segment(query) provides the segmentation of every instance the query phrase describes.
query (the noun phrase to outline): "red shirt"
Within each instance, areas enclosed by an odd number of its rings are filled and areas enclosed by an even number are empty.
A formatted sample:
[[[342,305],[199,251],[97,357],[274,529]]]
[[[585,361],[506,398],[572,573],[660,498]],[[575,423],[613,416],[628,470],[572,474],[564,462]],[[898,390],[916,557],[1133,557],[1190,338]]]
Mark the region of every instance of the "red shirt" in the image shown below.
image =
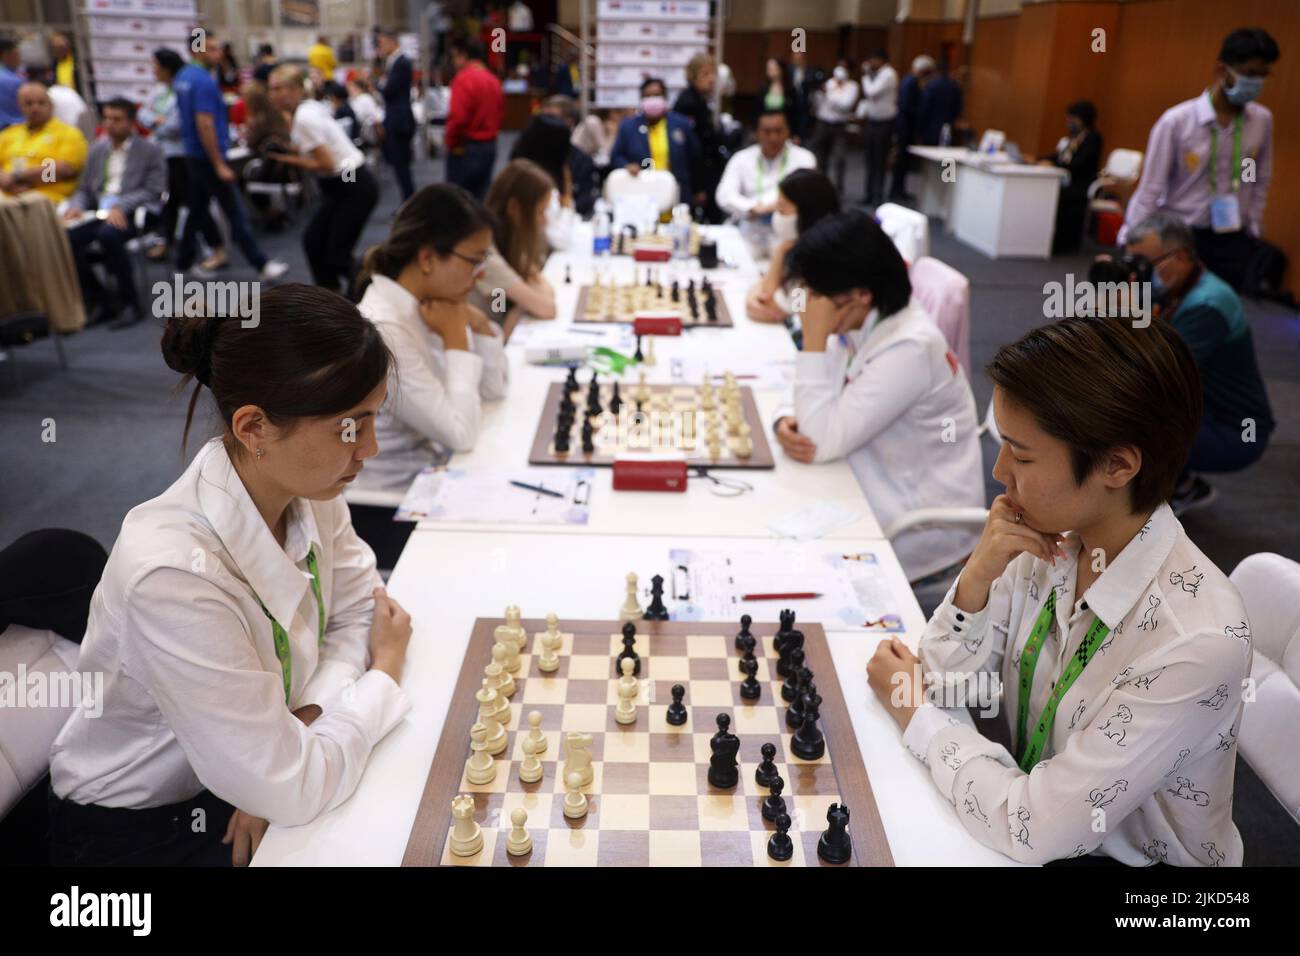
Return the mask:
[[[500,81],[479,62],[473,61],[457,72],[451,83],[451,105],[445,125],[444,142],[449,150],[462,147],[465,140],[490,141],[497,137],[504,118],[504,97]]]

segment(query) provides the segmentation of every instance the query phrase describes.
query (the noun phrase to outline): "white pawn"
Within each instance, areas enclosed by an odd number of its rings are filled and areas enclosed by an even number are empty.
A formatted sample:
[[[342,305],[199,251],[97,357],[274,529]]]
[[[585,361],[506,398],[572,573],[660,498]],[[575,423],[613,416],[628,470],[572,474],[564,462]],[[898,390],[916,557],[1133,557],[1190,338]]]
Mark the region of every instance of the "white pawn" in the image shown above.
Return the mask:
[[[646,346],[643,353],[643,364],[649,367],[656,366],[656,361],[654,348],[655,336],[652,335],[647,337]]]
[[[615,717],[617,723],[624,724],[630,724],[635,723],[637,715],[635,700],[639,691],[637,679],[633,675],[635,664],[631,658],[624,658],[621,663],[622,676],[619,680],[618,689],[619,702],[616,708]]]
[[[562,636],[558,630],[558,617],[553,613],[547,616],[547,631],[540,636],[540,641],[542,653],[538,661],[538,669],[544,673],[552,673],[559,669],[559,659],[557,652],[562,645]]]
[[[507,838],[507,853],[512,856],[525,856],[532,850],[532,838],[524,827],[527,820],[527,813],[524,808],[520,807],[513,810],[511,814],[511,819],[513,826]]]
[[[577,819],[584,818],[588,811],[588,798],[581,792],[582,780],[581,775],[575,771],[568,774],[565,779],[567,790],[563,802],[563,814],[566,818]]]
[[[472,796],[461,794],[452,800],[452,813],[455,820],[450,838],[450,850],[453,855],[464,857],[473,856],[483,848],[483,835],[480,827],[473,817],[475,805]]]
[[[748,458],[752,455],[753,447],[750,425],[742,423],[738,429],[738,436],[734,445],[734,449],[738,458]]]
[[[531,739],[525,738],[521,744],[525,757],[519,768],[519,779],[525,783],[535,783],[543,777],[543,765],[537,757],[537,747]]]
[[[528,739],[532,741],[538,754],[544,753],[548,746],[546,738],[540,728],[541,726],[542,716],[540,712],[535,710],[528,713],[528,720],[530,727]]]
[[[626,594],[624,603],[619,614],[619,620],[623,622],[642,620],[643,608],[638,604],[637,595],[638,578],[635,573],[629,573],[626,578]]]
[[[472,754],[466,763],[465,774],[468,782],[476,786],[481,786],[491,783],[495,778],[497,770],[495,761],[487,751],[486,741],[488,733],[487,726],[477,721],[470,730]]]

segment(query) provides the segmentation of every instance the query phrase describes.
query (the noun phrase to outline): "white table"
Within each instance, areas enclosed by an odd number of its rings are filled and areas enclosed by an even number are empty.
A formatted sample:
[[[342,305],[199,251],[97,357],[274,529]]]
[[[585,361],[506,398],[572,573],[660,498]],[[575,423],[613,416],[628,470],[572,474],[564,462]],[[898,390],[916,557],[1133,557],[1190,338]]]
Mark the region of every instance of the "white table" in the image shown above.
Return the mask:
[[[946,223],[950,216],[953,193],[953,185],[956,172],[955,163],[962,161],[970,162],[972,157],[979,157],[978,161],[1006,162],[1009,158],[1006,153],[979,154],[965,147],[915,145],[908,147],[909,153],[921,159],[918,188],[916,193],[919,212]],[[945,170],[951,170],[949,178],[945,179]]]
[[[413,708],[402,723],[377,746],[355,794],[341,806],[301,827],[269,829],[254,865],[395,865],[400,864],[475,618],[501,615],[507,603],[517,603],[527,618],[555,611],[563,619],[614,618],[623,595],[622,580],[629,569],[645,575],[665,566],[669,549],[684,544],[682,536],[592,535],[575,548],[570,537],[543,532],[417,531],[411,538],[389,582],[389,592],[412,614],[414,629],[402,682]],[[881,636],[860,632],[827,632],[832,656],[895,862],[899,865],[1015,865],[1012,861],[981,845],[966,833],[949,803],[932,784],[927,770],[901,747],[898,727],[865,684],[865,665]],[[914,650],[924,622],[886,541],[862,540],[854,548],[876,551],[903,598],[904,639]],[[815,553],[825,545],[699,536],[688,543],[722,549],[793,548]]]
[[[1066,172],[1058,167],[1010,163],[960,161],[953,190],[949,225],[957,238],[992,258],[1014,257],[1050,259],[1060,183]]]

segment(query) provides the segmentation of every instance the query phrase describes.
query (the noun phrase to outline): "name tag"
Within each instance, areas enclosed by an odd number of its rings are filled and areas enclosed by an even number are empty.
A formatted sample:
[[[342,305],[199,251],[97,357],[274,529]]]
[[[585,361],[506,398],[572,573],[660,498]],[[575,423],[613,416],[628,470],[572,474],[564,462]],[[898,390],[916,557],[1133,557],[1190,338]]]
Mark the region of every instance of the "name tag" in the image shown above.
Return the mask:
[[[1238,198],[1234,193],[1217,196],[1211,202],[1210,212],[1211,226],[1215,233],[1223,233],[1240,231],[1242,227],[1240,208]]]

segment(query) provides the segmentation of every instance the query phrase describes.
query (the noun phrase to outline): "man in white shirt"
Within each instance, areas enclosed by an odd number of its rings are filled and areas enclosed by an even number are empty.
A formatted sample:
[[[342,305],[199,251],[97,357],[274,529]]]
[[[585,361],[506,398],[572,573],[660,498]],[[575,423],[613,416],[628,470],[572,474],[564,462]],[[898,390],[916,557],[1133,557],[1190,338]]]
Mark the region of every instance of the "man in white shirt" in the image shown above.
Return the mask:
[[[776,207],[779,182],[795,169],[816,168],[816,159],[812,152],[790,142],[790,131],[786,114],[781,110],[765,110],[758,119],[756,143],[739,151],[729,160],[717,187],[716,196],[719,207],[740,225],[740,231],[749,243],[755,258],[765,259],[770,255],[773,238],[772,215]]]
[[[850,62],[846,59],[841,59],[826,82],[816,108],[817,128],[810,145],[817,158],[817,167],[830,174],[832,156],[835,157],[835,181],[837,189],[843,192],[846,160],[844,148],[847,124],[853,117],[854,111],[860,92],[859,86],[850,75]]]
[[[866,162],[864,194],[866,205],[875,206],[884,202],[884,187],[886,167],[897,113],[898,75],[890,64],[885,50],[877,49],[871,52],[865,64],[861,84],[863,96],[858,105],[858,114],[863,123]]]
[[[1239,866],[1243,845],[1232,818],[1235,748],[1251,666],[1251,629],[1241,597],[1223,573],[1190,541],[1167,503],[1197,433],[1201,404],[1192,354],[1168,322],[1136,330],[1128,322],[1075,317],[1037,329],[999,351],[989,366],[1001,449],[993,474],[1007,489],[993,503],[980,541],[921,638],[919,659],[898,641],[883,641],[867,668],[870,685],[904,730],[903,743],[922,762],[972,838],[1022,863],[1044,863],[1094,855],[1131,865]],[[939,708],[975,705],[1005,718],[1010,744],[993,741]],[[921,701],[923,682],[934,701]]]

